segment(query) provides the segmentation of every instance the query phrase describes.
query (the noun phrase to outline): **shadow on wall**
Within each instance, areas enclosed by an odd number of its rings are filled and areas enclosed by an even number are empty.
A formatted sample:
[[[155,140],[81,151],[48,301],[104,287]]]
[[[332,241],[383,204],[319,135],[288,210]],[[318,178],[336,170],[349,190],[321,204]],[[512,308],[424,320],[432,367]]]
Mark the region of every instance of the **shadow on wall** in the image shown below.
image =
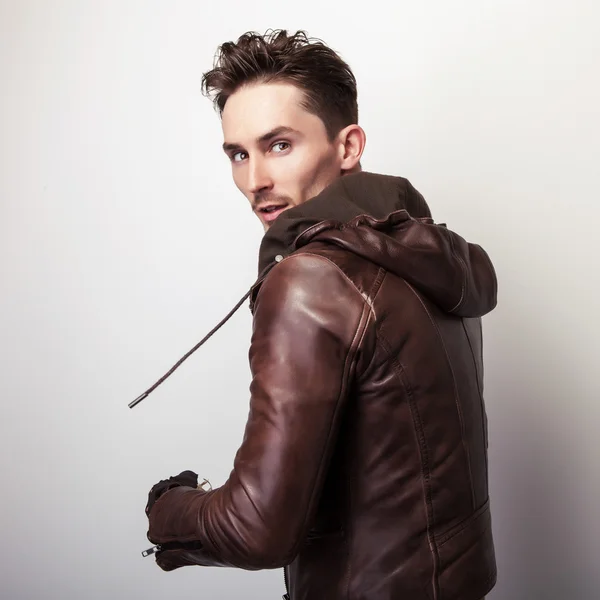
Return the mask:
[[[536,328],[531,315],[524,315],[521,323],[518,318],[512,319],[504,311],[500,318],[503,331],[498,337],[507,336],[494,351],[486,351],[486,401],[490,427],[490,486],[493,524],[499,573],[497,587],[487,596],[488,600],[589,600],[599,598],[598,571],[592,565],[597,559],[590,557],[586,542],[591,534],[586,529],[585,507],[582,503],[584,487],[581,450],[578,444],[578,422],[585,418],[583,414],[574,415],[578,403],[575,376],[569,372],[569,357],[560,353],[566,347],[553,337],[556,330],[547,323]]]

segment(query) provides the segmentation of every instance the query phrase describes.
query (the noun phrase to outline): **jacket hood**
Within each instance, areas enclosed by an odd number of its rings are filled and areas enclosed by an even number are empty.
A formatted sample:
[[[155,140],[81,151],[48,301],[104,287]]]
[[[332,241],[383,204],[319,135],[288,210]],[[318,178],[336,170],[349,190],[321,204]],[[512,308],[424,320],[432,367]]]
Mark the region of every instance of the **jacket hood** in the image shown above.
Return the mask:
[[[279,260],[311,242],[330,243],[365,258],[407,281],[446,312],[462,317],[479,317],[491,311],[496,305],[497,287],[494,269],[485,251],[479,246],[469,243],[443,225],[434,225],[429,208],[422,195],[404,178],[362,172],[338,178],[321,193],[305,203],[283,212],[265,234],[259,251],[259,273],[263,274]]]

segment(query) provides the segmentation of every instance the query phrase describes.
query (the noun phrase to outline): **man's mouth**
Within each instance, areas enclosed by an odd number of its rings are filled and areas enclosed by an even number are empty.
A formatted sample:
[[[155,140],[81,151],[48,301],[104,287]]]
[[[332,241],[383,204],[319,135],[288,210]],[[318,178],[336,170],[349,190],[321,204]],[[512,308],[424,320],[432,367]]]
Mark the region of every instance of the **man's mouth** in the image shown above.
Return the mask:
[[[260,208],[258,211],[262,216],[263,220],[266,222],[271,222],[277,218],[286,208],[288,208],[287,204],[282,204],[278,205],[268,205]]]

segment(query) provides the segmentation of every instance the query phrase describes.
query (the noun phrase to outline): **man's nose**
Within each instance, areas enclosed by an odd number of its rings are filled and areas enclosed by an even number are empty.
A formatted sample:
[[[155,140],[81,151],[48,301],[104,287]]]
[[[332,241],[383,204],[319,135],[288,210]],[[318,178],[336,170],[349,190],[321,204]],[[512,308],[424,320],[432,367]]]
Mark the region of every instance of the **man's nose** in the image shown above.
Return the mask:
[[[263,161],[259,159],[249,159],[248,184],[249,191],[253,194],[257,194],[261,192],[272,188],[273,184],[267,168]]]

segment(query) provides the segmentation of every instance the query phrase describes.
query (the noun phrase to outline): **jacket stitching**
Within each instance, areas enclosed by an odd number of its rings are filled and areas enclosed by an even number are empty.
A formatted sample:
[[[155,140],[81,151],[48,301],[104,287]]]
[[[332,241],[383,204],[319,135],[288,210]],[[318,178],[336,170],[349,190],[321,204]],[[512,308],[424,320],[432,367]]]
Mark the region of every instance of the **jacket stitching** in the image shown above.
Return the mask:
[[[477,546],[481,539],[489,533],[487,529],[477,533],[474,538],[470,539],[470,547]],[[444,571],[450,570],[455,563],[460,560],[461,556],[454,556],[453,558],[448,560],[444,566]]]
[[[432,528],[435,518],[430,481],[431,477],[429,466],[430,461],[426,438],[424,434],[422,420],[414,399],[413,391],[405,370],[397,357],[392,354],[391,346],[383,334],[379,330],[378,338],[386,353],[391,364],[395,366],[396,375],[406,393],[410,410],[412,417],[411,421],[413,425],[418,444],[422,479],[427,527],[427,535],[432,561],[432,583],[434,600],[438,600],[438,582],[439,558]]]
[[[450,530],[441,536],[436,538],[440,548],[473,523],[487,511],[489,507],[489,500],[487,500],[479,509],[470,515],[460,523]]]
[[[411,289],[422,305],[428,316],[435,328],[447,359],[447,363],[451,371],[454,391],[454,397],[461,428],[461,440],[467,463],[469,475],[469,481],[471,489],[472,504],[472,508],[475,509],[476,505],[475,493],[473,483],[473,479],[470,453],[465,441],[465,427],[464,416],[458,398],[458,392],[456,382],[456,376],[451,362],[449,358],[446,346],[437,326],[428,309],[419,295],[411,285],[407,283],[408,287]],[[464,325],[464,320],[460,322]]]
[[[312,256],[326,261],[335,267],[335,268],[350,285],[353,290],[357,293],[364,305],[368,307],[374,319],[376,317],[374,309],[372,305],[372,299],[366,299],[359,289],[349,276],[341,269],[337,263],[328,257],[314,252],[305,251],[290,256],[285,259],[280,264],[287,260],[304,255]]]
[[[380,267],[374,282],[371,289],[369,293],[369,297],[373,297],[371,301],[373,306],[379,293],[382,287],[383,282],[388,272],[382,267]],[[373,294],[373,290],[377,287],[374,296]]]
[[[353,538],[353,533],[352,522],[350,519],[346,529],[347,533],[344,540],[347,549],[346,558],[346,565],[345,582],[346,598],[350,598],[350,586],[352,571],[352,561],[351,550]],[[369,291],[368,296],[373,298],[373,303],[382,286],[383,281],[386,273],[384,269],[380,268]],[[353,489],[351,485],[348,495],[348,514],[352,514],[353,498]],[[367,319],[361,339],[357,347],[357,349],[361,346],[367,330],[368,321]],[[368,305],[376,321],[374,310],[371,303]],[[371,363],[375,355],[374,352],[371,361]],[[372,293],[376,290],[374,295]]]
[[[440,342],[444,350],[448,366],[452,374],[452,378],[454,393],[454,397],[460,424],[461,432],[461,441],[468,468],[469,476],[469,481],[471,489],[472,507],[474,510],[476,507],[475,495],[473,485],[473,480],[470,454],[465,443],[465,428],[464,417],[458,399],[458,392],[456,382],[456,376],[451,361],[450,361],[447,349],[438,327],[429,310],[418,293],[412,285],[407,282],[405,283],[413,293],[422,306],[428,317],[435,329]]]
[[[382,289],[387,273],[387,272],[384,268],[380,268],[375,279],[370,291],[369,292],[369,296],[372,297],[372,304],[374,307],[375,301],[381,289]],[[373,352],[367,365],[365,365],[361,372],[356,374],[358,379],[362,378],[368,371],[376,357],[376,352]],[[377,323],[377,317],[375,313],[374,319],[374,323]]]
[[[350,521],[347,527],[347,535],[344,540],[347,549],[346,568],[346,596],[349,597],[349,593],[352,568],[352,561],[351,552],[353,536],[354,532]],[[367,328],[369,321],[368,317],[365,318],[366,310],[367,306],[364,306],[361,316],[361,321],[364,320],[364,324],[360,339],[356,347],[355,357],[363,341],[366,334]],[[350,492],[348,502],[350,511],[352,508],[352,494]]]

